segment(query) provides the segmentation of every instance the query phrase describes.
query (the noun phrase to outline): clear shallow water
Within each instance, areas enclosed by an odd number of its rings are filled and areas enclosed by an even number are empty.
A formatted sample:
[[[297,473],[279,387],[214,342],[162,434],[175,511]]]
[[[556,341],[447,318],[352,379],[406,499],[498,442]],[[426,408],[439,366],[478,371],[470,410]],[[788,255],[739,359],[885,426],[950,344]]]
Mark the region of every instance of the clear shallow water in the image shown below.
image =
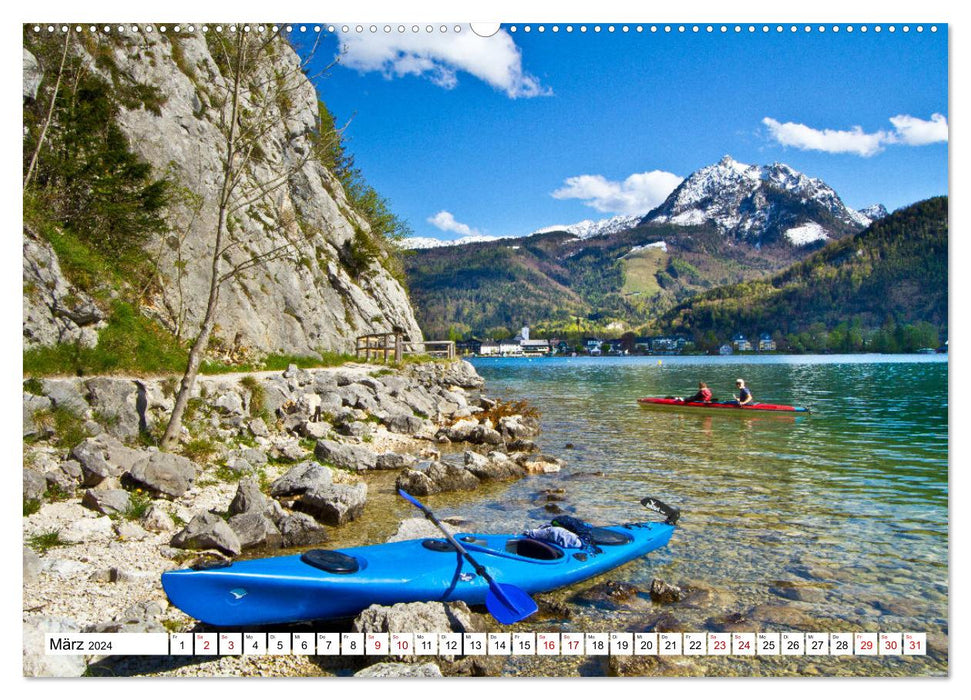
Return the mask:
[[[569,461],[561,474],[535,477],[462,497],[431,502],[445,514],[459,514],[487,530],[515,529],[550,520],[541,491],[563,488],[563,509],[597,523],[643,519],[639,499],[650,494],[683,509],[682,524],[667,548],[604,577],[648,588],[653,577],[672,582],[694,582],[706,591],[695,603],[665,608],[686,631],[738,630],[903,631],[927,632],[933,653],[924,658],[832,660],[819,657],[771,662],[705,657],[678,669],[689,674],[937,675],[947,671],[948,563],[948,364],[937,356],[759,357],[479,359],[472,362],[486,381],[488,395],[531,401],[542,412],[541,450]],[[719,398],[730,398],[736,377],[745,377],[757,401],[809,406],[811,416],[704,415],[639,408],[635,399],[644,396],[690,395],[703,379]],[[563,624],[562,630],[610,631],[641,630],[664,611],[648,603],[604,609],[593,606]],[[511,672],[548,674],[604,671],[544,661],[541,667],[513,661]],[[556,629],[548,622],[535,622],[535,629]],[[565,600],[586,586],[558,594]]]

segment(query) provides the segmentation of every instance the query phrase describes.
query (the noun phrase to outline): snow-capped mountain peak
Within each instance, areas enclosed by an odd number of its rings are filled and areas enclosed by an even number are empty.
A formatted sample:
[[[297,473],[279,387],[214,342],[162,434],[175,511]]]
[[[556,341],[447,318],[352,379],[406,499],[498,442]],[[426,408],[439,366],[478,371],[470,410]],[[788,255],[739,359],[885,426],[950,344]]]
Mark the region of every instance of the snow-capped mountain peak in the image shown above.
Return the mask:
[[[884,205],[879,203],[877,204],[873,204],[859,211],[859,213],[868,218],[872,223],[889,215],[888,211]]]
[[[821,180],[804,174],[783,163],[760,166],[741,163],[726,154],[718,163],[701,168],[684,180],[661,205],[647,215],[643,221],[681,225],[713,225],[724,235],[758,245],[786,240],[795,245],[804,245],[837,237],[860,230],[871,222],[869,217],[846,206],[834,190]]]
[[[466,244],[471,243],[501,240],[501,238],[487,235],[470,235],[452,240],[444,240],[428,237],[412,237],[404,239],[400,244],[403,249],[425,249]]]
[[[568,225],[557,225],[545,227],[532,232],[530,235],[546,233],[557,231],[563,231],[578,238],[583,239],[620,232],[636,226],[642,216],[634,215],[620,215],[613,217],[595,221],[590,219]]]

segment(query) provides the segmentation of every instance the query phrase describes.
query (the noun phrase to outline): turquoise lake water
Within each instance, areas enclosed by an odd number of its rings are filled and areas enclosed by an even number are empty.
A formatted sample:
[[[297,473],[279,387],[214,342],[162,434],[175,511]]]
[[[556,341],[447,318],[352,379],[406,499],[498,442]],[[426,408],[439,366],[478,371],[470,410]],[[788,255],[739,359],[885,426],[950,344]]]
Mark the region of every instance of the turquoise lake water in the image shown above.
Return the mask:
[[[532,477],[473,496],[436,501],[443,514],[462,514],[484,530],[503,531],[549,520],[547,493],[555,489],[558,508],[597,523],[645,519],[638,500],[647,494],[682,508],[682,521],[669,546],[604,578],[648,589],[653,578],[695,585],[699,592],[689,602],[662,609],[645,600],[633,605],[580,607],[581,613],[559,623],[561,630],[612,631],[658,629],[657,620],[681,631],[926,631],[932,653],[925,657],[838,660],[824,657],[771,660],[701,658],[657,673],[699,675],[939,675],[947,672],[948,596],[948,371],[946,356],[855,356],[830,356],[574,358],[484,358],[473,360],[490,396],[527,400],[541,411],[540,449],[569,463],[559,474]],[[703,379],[719,398],[730,398],[736,377],[744,377],[757,401],[807,406],[811,416],[697,414],[644,409],[635,402],[642,396],[690,395]],[[542,674],[602,673],[604,668],[570,668],[550,662],[515,661],[510,672]],[[567,601],[585,587],[581,585],[558,594]],[[536,629],[554,629],[548,621],[535,623]]]

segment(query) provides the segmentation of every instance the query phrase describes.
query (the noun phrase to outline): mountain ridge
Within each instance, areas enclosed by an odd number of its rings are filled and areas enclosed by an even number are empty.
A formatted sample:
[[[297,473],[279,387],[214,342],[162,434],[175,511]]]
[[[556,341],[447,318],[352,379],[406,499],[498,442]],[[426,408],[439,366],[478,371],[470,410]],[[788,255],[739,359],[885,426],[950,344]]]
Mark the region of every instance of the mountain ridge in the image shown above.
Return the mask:
[[[758,166],[741,163],[726,155],[717,163],[701,168],[690,175],[658,206],[641,219],[641,223],[668,223],[684,225],[714,224],[725,236],[758,246],[789,243],[797,246],[837,239],[847,234],[860,231],[872,222],[868,216],[845,205],[835,190],[818,178],[808,176],[781,162]]]

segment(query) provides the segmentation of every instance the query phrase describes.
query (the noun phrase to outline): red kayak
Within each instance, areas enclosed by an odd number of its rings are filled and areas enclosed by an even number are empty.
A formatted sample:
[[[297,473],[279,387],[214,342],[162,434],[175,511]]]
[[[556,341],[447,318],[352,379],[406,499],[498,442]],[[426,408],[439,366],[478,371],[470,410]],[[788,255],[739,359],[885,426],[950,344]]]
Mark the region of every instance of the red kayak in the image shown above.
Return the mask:
[[[637,399],[640,405],[648,408],[667,409],[683,409],[728,411],[747,412],[752,411],[794,413],[809,413],[809,409],[802,407],[778,404],[758,403],[753,403],[741,406],[736,403],[728,402],[687,402],[681,399],[648,397]]]

